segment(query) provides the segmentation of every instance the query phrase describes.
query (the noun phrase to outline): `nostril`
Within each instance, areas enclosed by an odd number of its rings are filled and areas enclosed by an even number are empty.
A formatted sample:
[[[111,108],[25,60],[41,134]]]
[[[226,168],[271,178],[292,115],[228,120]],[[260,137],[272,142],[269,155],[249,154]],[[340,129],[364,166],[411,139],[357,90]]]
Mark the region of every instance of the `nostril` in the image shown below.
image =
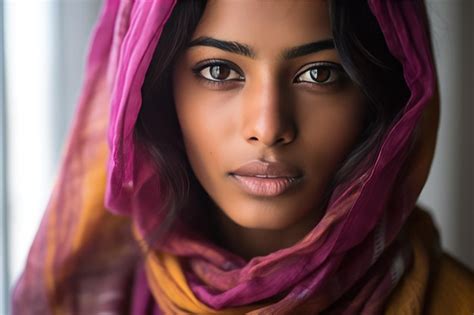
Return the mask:
[[[265,142],[265,144],[270,145],[280,145],[291,142],[284,137],[281,137],[276,140],[268,143]],[[248,140],[250,142],[260,142],[261,140],[257,137],[255,136],[251,136],[253,137],[249,137]]]

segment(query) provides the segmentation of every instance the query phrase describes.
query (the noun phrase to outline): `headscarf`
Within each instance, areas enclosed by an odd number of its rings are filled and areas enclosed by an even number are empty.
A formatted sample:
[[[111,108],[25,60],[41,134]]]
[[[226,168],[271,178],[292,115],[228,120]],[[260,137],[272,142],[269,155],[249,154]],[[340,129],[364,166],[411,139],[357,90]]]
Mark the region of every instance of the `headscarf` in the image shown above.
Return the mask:
[[[438,120],[437,86],[424,4],[420,1],[398,1],[368,0],[370,8],[378,22],[390,51],[403,67],[404,77],[411,94],[397,121],[385,134],[375,160],[365,172],[349,183],[334,190],[323,218],[306,236],[295,245],[247,261],[194,234],[181,230],[159,247],[149,247],[144,242],[144,222],[161,222],[165,214],[153,212],[163,197],[155,193],[159,175],[150,155],[132,136],[141,104],[141,87],[164,26],[176,4],[176,0],[107,0],[95,29],[89,51],[84,85],[56,185],[30,252],[25,270],[15,288],[13,307],[14,314],[95,314],[99,312],[144,314],[173,313],[273,314],[297,313],[352,313],[378,314],[413,260],[414,247],[403,233],[428,174],[434,150]]]

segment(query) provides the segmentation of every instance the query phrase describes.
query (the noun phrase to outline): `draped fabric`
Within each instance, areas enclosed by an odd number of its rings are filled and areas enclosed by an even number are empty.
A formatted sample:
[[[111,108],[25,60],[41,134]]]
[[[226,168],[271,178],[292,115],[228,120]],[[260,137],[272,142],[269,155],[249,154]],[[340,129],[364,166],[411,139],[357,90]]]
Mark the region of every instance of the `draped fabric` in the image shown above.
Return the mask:
[[[379,24],[391,53],[402,63],[406,82],[411,94],[398,119],[386,133],[374,163],[359,178],[335,188],[322,220],[303,239],[293,246],[247,261],[181,227],[166,243],[158,247],[149,247],[142,242],[150,222],[160,224],[166,213],[155,213],[156,205],[164,202],[156,190],[159,173],[149,154],[133,137],[134,126],[141,106],[141,87],[163,28],[175,5],[174,0],[107,0],[95,29],[89,52],[84,86],[56,185],[28,258],[27,265],[15,289],[13,306],[14,314],[94,314],[102,312],[144,314],[162,313],[282,314],[294,312],[307,313],[379,314],[406,271],[412,267],[416,251],[412,241],[404,232],[428,173],[435,145],[438,120],[438,98],[425,9],[421,1],[397,1],[369,0],[369,5]]]

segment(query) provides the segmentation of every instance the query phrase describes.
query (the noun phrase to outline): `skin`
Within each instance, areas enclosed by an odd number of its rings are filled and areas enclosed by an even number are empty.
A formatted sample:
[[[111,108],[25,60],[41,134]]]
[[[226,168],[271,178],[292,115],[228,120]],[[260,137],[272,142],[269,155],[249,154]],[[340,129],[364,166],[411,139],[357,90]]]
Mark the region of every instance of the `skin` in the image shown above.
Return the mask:
[[[335,48],[325,49],[287,60],[281,57],[284,51],[297,46],[332,38],[327,1],[260,1],[210,0],[192,38],[208,37],[245,44],[252,49],[255,55],[251,57],[203,45],[190,46],[179,58],[173,73],[173,81],[175,104],[188,159],[197,178],[216,206],[219,240],[228,249],[246,259],[267,254],[295,244],[314,228],[323,215],[323,195],[332,177],[354,145],[361,130],[365,108],[361,91],[347,79],[343,71],[321,67],[321,61],[339,65],[340,58]],[[299,168],[304,173],[301,182],[293,189],[275,197],[257,197],[244,192],[228,174],[248,161],[257,160],[281,161]],[[217,78],[224,84],[212,85],[212,65],[196,69],[196,65],[209,58],[230,62],[230,66],[213,68],[222,72]],[[319,77],[311,77],[308,70],[319,66]]]

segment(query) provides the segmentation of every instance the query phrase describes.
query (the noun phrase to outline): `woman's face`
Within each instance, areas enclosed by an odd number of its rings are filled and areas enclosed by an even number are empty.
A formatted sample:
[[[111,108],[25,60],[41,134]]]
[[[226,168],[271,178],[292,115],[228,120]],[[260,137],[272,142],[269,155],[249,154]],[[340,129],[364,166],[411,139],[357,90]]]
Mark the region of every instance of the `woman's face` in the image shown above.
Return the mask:
[[[329,182],[355,143],[361,130],[364,112],[364,100],[360,90],[347,79],[340,65],[340,58],[333,46],[327,1],[260,1],[210,0],[192,37],[192,44],[180,57],[175,67],[173,77],[175,105],[189,161],[198,180],[220,210],[241,227],[276,230],[285,229],[306,222],[314,222],[320,217],[322,197]]]

